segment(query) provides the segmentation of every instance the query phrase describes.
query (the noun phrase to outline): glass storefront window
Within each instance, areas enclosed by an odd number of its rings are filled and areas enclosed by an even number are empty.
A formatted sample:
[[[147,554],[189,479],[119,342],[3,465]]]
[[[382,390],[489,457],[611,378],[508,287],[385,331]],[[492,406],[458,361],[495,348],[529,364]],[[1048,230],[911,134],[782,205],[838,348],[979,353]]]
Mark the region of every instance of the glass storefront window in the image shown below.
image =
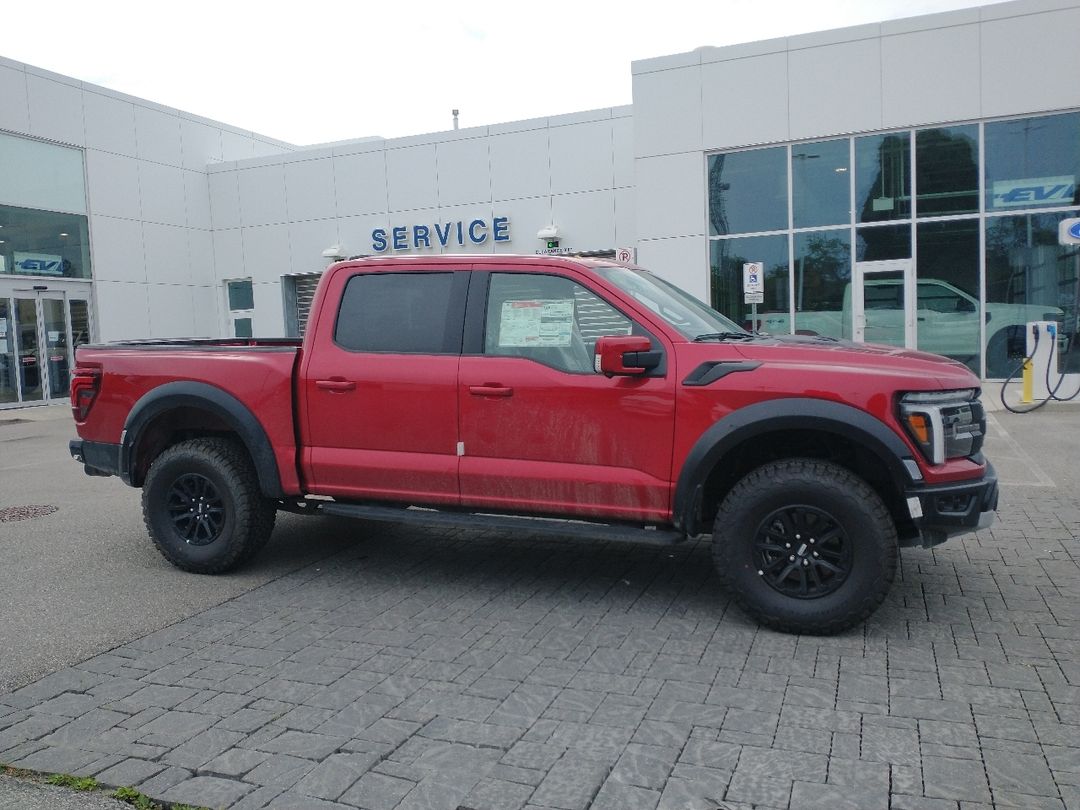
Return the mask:
[[[69,214],[0,205],[0,274],[74,278],[91,278],[91,267],[87,216],[79,214]]]
[[[773,332],[788,332],[787,327],[775,328],[769,318],[781,317],[786,320],[789,314],[788,241],[786,235],[775,235],[716,240],[711,243],[711,303],[714,309],[746,328],[754,326],[759,330]],[[757,306],[759,324],[751,324],[751,305],[743,303],[743,264],[749,262],[763,262],[765,267],[764,303]]]
[[[850,230],[844,229],[796,234],[794,248],[794,282],[795,334],[816,334],[839,338],[851,338],[850,294],[851,274],[851,257]]]
[[[708,164],[708,185],[710,234],[715,235],[758,232],[784,229],[788,227],[787,147],[777,147],[709,156]]]
[[[1026,322],[1049,319],[1058,323],[1059,371],[1073,373],[1080,372],[1080,254],[1077,247],[1058,245],[1058,223],[1063,219],[1080,215],[1077,211],[1063,213],[1026,215],[988,218],[986,228],[986,375],[990,378],[1004,378],[1010,374],[1024,355],[1026,347]]]
[[[793,222],[795,228],[812,227],[847,224],[850,220],[850,171],[849,140],[845,138],[815,143],[794,144],[792,149]]]
[[[917,215],[921,217],[977,213],[979,209],[978,168],[978,125],[961,126],[920,130],[916,132],[916,177]]]
[[[988,211],[1007,211],[1011,209],[1079,205],[1078,180],[1080,176],[1080,112],[986,123],[984,135],[986,154],[986,205]]]
[[[3,179],[0,189],[0,203],[30,208],[86,214],[85,185],[82,150],[16,136],[0,134],[0,175]]]
[[[922,350],[950,357],[963,363],[979,374],[979,335],[981,319],[979,301],[979,220],[975,218],[942,222],[920,223],[917,229],[918,250],[916,268],[917,347]]]
[[[858,222],[870,222],[903,219],[911,215],[910,137],[908,132],[860,137],[855,139],[855,203]]]
[[[911,258],[911,229],[909,224],[884,226],[866,227],[856,229],[856,261],[875,261],[906,258]]]

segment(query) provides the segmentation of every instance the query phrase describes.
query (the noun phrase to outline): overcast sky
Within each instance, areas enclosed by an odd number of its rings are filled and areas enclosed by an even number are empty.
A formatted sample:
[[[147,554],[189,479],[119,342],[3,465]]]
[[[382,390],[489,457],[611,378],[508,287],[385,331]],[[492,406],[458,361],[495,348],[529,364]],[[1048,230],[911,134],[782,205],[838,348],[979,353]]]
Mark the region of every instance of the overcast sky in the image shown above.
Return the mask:
[[[631,60],[689,51],[702,45],[718,46],[986,4],[977,0],[753,0],[663,0],[653,3],[556,0],[455,2],[448,0],[253,2],[233,0],[169,2],[102,0],[22,0],[5,4],[0,55],[302,145],[375,135],[390,137],[451,129],[451,109],[460,108],[462,126],[474,126],[631,103]]]

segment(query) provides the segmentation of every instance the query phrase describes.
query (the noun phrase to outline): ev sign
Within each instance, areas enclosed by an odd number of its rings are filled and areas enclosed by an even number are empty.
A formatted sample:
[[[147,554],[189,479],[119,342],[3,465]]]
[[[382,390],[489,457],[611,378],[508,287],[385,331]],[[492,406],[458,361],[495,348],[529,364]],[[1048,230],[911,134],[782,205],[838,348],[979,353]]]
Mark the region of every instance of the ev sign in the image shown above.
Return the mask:
[[[1071,218],[1063,220],[1059,224],[1059,244],[1066,245],[1080,245],[1080,218]]]
[[[743,264],[743,278],[744,304],[759,304],[764,302],[764,267],[762,262],[749,262]]]

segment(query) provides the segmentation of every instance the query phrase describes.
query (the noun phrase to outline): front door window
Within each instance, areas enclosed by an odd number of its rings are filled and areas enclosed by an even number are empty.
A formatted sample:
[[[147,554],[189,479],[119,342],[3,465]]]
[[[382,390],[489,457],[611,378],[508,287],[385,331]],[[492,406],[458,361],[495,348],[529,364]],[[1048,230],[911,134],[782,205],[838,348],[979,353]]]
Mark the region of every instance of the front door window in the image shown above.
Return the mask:
[[[912,262],[908,259],[856,263],[852,296],[852,327],[855,341],[911,348],[915,348],[914,283]]]

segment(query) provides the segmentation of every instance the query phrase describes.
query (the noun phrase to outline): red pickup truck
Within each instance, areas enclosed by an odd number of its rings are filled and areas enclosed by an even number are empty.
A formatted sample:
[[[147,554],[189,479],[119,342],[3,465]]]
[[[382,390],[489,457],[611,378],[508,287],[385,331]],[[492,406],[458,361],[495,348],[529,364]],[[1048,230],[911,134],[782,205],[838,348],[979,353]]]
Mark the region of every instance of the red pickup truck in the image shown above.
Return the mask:
[[[115,475],[142,491],[144,519],[154,542],[167,560],[188,571],[220,574],[248,560],[269,539],[277,510],[662,542],[712,534],[712,554],[719,575],[741,606],[763,623],[788,631],[830,633],[862,621],[882,602],[894,577],[899,546],[928,546],[990,524],[997,502],[997,478],[981,453],[985,426],[978,381],[963,365],[934,355],[823,338],[751,334],[681,290],[641,268],[601,260],[490,255],[374,258],[339,262],[326,271],[314,299],[305,339],[147,341],[80,346],[70,396],[79,436],[70,451],[91,475]]]

